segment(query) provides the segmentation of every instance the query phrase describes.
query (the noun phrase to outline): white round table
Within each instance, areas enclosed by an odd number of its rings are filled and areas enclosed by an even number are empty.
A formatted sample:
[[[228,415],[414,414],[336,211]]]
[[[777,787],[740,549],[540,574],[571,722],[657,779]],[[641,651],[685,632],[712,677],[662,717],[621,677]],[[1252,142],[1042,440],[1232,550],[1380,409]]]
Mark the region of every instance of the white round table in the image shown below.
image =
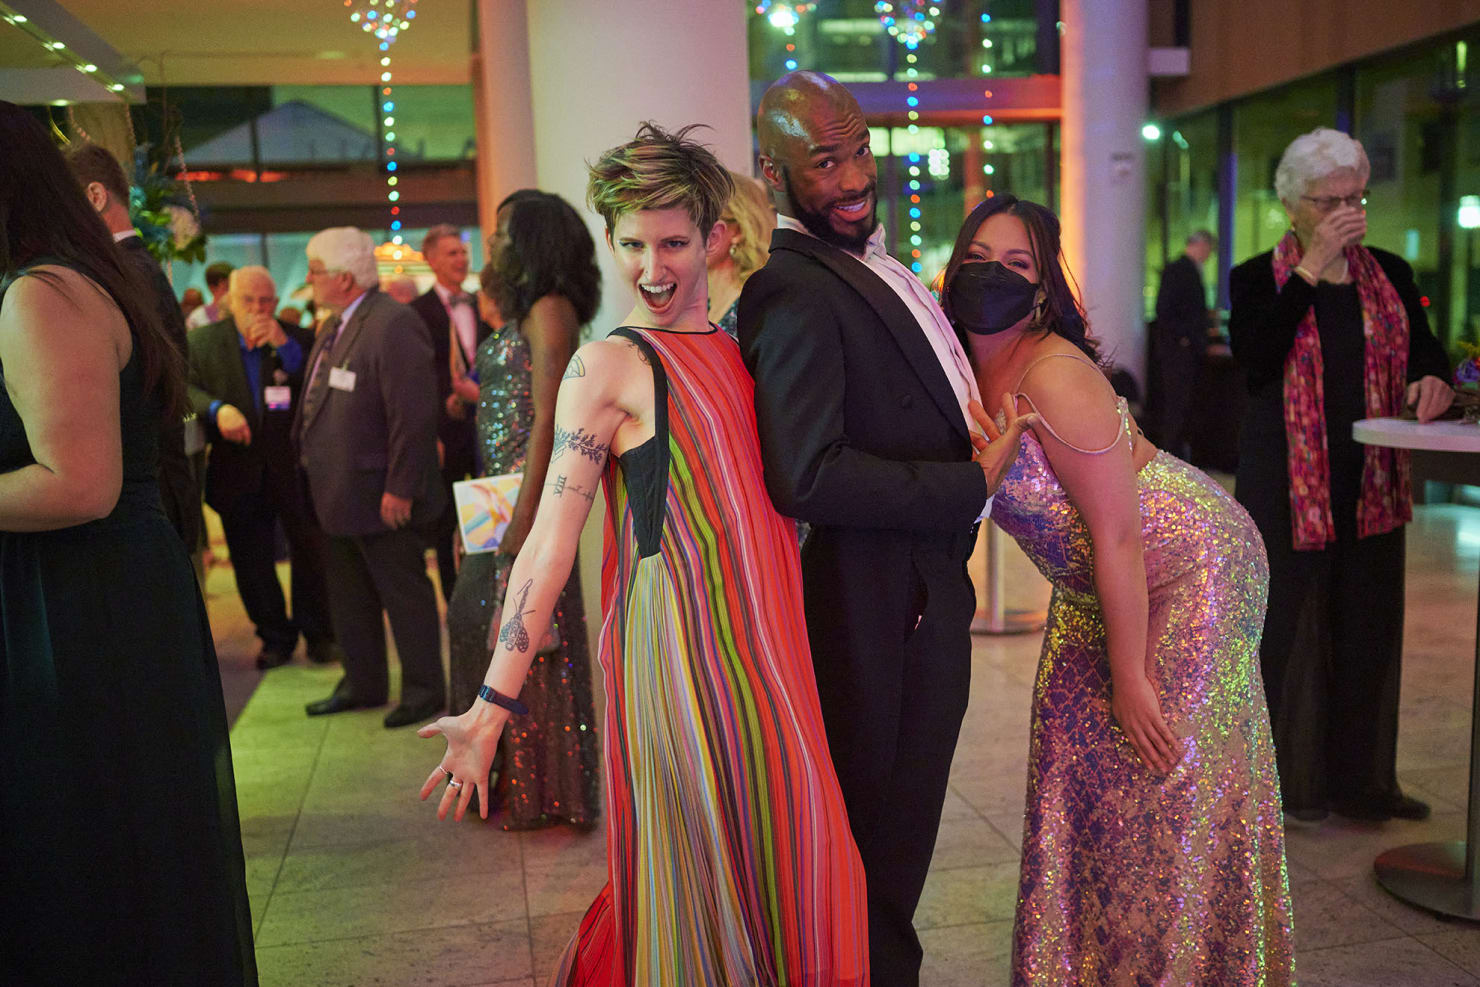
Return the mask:
[[[1480,921],[1480,867],[1476,867],[1480,849],[1480,615],[1477,615],[1476,674],[1472,700],[1472,731],[1466,840],[1405,845],[1383,852],[1374,863],[1377,880],[1385,889],[1404,901],[1444,915]],[[1452,482],[1480,483],[1480,425],[1446,422],[1422,423],[1389,418],[1359,420],[1353,424],[1353,437],[1360,443],[1413,450],[1433,472]]]

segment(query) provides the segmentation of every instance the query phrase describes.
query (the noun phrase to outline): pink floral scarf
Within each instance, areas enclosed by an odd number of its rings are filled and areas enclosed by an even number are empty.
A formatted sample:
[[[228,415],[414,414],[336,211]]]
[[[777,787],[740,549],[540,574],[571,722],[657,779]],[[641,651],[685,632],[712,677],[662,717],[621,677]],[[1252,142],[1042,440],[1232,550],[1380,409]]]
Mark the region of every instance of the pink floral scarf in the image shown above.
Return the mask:
[[[1324,411],[1322,354],[1313,305],[1302,318],[1284,368],[1284,417],[1287,440],[1293,544],[1297,551],[1320,550],[1336,539],[1330,499],[1330,474]],[[1360,299],[1365,340],[1364,389],[1368,417],[1396,416],[1401,411],[1405,399],[1409,330],[1407,314],[1398,293],[1371,253],[1359,245],[1344,251]],[[1412,518],[1408,451],[1367,444],[1357,512],[1359,538],[1391,531]],[[1302,258],[1302,249],[1293,231],[1288,231],[1273,251],[1273,274],[1281,290]]]

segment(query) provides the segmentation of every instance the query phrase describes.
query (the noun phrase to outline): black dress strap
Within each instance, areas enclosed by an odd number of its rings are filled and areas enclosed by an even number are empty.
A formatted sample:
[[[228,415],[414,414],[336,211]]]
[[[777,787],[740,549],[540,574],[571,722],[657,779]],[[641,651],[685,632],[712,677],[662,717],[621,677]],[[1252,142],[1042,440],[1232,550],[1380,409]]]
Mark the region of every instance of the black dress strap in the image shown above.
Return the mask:
[[[670,461],[668,414],[668,384],[666,372],[656,350],[648,339],[638,331],[627,327],[613,329],[612,336],[619,336],[633,343],[643,355],[653,372],[654,396],[654,436],[640,445],[616,457],[626,486],[633,515],[639,559],[659,553],[665,513]]]

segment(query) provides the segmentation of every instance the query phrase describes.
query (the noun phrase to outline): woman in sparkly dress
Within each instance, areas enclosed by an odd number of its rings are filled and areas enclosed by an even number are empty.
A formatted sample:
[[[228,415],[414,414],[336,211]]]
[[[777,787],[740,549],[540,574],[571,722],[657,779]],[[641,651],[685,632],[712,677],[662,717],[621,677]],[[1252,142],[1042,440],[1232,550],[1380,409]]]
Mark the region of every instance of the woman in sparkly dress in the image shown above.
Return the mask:
[[[1061,266],[1058,221],[1046,208],[1002,194],[979,205],[966,220],[946,270],[943,304],[971,356],[983,395],[1010,395],[1039,417],[994,501],[992,520],[1014,537],[1054,587],[1034,692],[1029,777],[1013,961],[1015,984],[1287,984],[1293,981],[1292,929],[1278,780],[1257,655],[1269,575],[1262,542],[1248,514],[1210,478],[1148,443],[1102,374],[1083,313]]]
[[[484,321],[497,326],[475,354],[480,391],[476,420],[482,475],[524,473],[518,501],[497,552],[470,554],[465,560],[448,607],[451,709],[463,711],[474,704],[488,664],[510,568],[529,533],[547,476],[554,437],[555,398],[564,370],[576,348],[580,326],[591,319],[598,306],[600,285],[593,241],[575,210],[557,195],[522,189],[500,203],[488,261],[481,275],[480,305],[492,304],[498,314]],[[563,821],[582,828],[594,825],[599,813],[597,782],[599,765],[586,628],[578,566],[573,566],[553,609],[553,631],[534,659],[521,694],[531,711],[517,731],[507,731],[499,742],[494,799],[505,807],[504,829],[532,829]]]

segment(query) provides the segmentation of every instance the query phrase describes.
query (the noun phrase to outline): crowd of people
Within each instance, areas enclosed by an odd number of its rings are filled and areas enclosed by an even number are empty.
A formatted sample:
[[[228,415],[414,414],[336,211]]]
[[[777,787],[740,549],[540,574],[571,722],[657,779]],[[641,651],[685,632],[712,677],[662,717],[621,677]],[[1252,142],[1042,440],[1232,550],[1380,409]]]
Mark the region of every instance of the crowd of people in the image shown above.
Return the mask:
[[[601,294],[596,244],[576,208],[553,193],[521,189],[501,201],[475,293],[461,231],[434,226],[422,242],[431,287],[381,280],[370,236],[349,226],[322,230],[306,246],[315,328],[285,318],[266,268],[212,266],[189,314],[128,224],[128,183],[109,152],[86,144],[61,154],[32,115],[0,102],[0,327],[0,663],[0,823],[5,897],[30,904],[3,928],[0,967],[7,982],[256,982],[231,755],[210,628],[189,557],[201,548],[201,497],[218,515],[264,671],[290,662],[301,637],[308,662],[342,664],[343,677],[307,716],[384,706],[390,699],[386,617],[402,667],[400,700],[383,721],[446,742],[420,793],[460,820],[470,808],[510,829],[606,823],[610,878],[570,939],[554,984],[918,984],[923,950],[914,928],[969,694],[974,592],[966,565],[984,520],[1013,537],[1054,588],[1033,699],[1013,963],[1014,983],[1294,983],[1294,923],[1284,851],[1285,818],[1423,819],[1429,807],[1399,790],[1395,766],[1408,474],[1403,454],[1353,443],[1351,422],[1412,408],[1422,422],[1449,407],[1448,368],[1402,259],[1362,244],[1367,157],[1351,137],[1321,128],[1290,143],[1274,179],[1291,227],[1277,247],[1233,269],[1230,337],[1250,390],[1235,495],[1183,460],[1186,433],[1164,427],[1155,446],[1111,385],[1049,209],[1002,192],[974,207],[961,227],[936,293],[886,251],[867,121],[850,91],[825,75],[793,71],[764,92],[757,120],[760,180],[726,170],[693,132],[647,125],[590,164],[586,200],[633,306],[617,326],[593,326]],[[1199,270],[1215,243],[1197,232],[1157,306],[1172,408],[1184,408],[1207,327]],[[460,552],[452,484],[513,473],[522,482],[496,552]],[[597,720],[577,560],[579,536],[600,495],[605,523],[598,658],[607,704]],[[181,424],[188,411],[206,428],[204,466],[187,457]],[[290,597],[277,580],[280,528],[292,565]],[[450,661],[441,656],[436,584],[445,598]]]

